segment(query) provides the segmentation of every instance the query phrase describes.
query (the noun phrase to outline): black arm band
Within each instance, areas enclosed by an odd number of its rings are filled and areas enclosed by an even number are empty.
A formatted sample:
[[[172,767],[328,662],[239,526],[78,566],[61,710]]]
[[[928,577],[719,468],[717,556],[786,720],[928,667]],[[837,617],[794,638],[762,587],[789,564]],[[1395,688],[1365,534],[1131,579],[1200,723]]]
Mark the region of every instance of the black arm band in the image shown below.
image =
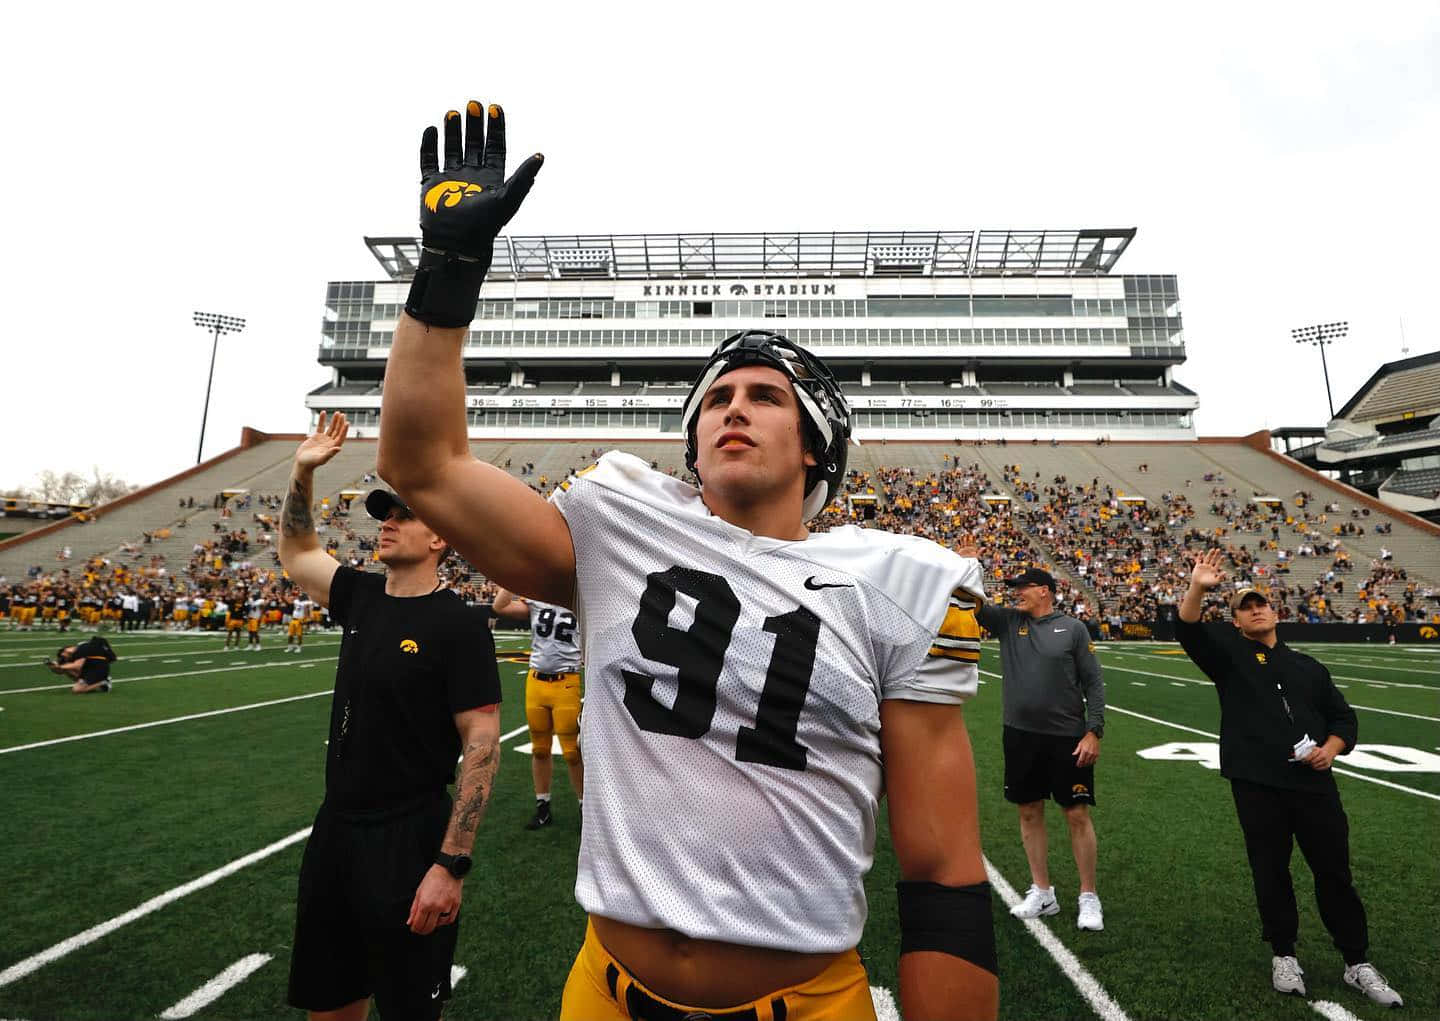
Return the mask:
[[[472,260],[423,248],[422,253],[404,309],[414,319],[439,328],[467,327],[474,318],[480,290],[489,267],[489,261]]]
[[[990,884],[986,882],[957,887],[922,881],[902,881],[897,883],[901,937],[901,955],[918,951],[935,951],[960,958],[998,976]]]

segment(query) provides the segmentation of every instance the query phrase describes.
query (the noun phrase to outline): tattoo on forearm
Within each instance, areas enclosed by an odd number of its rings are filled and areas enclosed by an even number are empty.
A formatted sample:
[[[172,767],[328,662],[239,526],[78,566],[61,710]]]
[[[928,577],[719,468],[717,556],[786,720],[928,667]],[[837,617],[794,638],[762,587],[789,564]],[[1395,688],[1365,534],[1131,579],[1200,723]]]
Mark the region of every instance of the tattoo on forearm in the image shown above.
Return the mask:
[[[499,766],[498,737],[485,740],[468,742],[464,749],[459,781],[447,835],[448,840],[457,846],[468,849],[473,845],[474,835],[485,812]]]
[[[314,525],[311,507],[313,481],[292,477],[290,487],[285,498],[282,510],[282,534],[287,538],[295,538],[314,533]]]

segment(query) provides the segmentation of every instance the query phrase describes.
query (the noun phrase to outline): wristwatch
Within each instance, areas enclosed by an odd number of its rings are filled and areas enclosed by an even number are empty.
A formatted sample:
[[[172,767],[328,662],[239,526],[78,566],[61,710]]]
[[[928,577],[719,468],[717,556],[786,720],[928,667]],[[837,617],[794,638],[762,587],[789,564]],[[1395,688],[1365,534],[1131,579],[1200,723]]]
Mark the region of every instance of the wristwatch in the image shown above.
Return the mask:
[[[473,863],[471,856],[464,853],[452,855],[437,851],[435,862],[447,869],[452,876],[457,879],[464,879],[472,869]]]

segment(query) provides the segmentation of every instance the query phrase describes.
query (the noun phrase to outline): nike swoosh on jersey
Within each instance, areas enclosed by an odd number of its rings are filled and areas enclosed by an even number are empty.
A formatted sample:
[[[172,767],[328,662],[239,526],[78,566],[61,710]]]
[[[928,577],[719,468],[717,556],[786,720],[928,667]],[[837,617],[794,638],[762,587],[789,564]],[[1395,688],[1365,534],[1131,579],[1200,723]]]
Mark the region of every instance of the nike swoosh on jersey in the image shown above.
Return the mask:
[[[804,581],[804,586],[807,590],[816,591],[824,589],[844,587],[854,587],[854,584],[830,583],[816,583],[814,576],[810,576]]]
[[[1067,633],[1067,629],[1060,628],[1062,629],[1053,629],[1053,633]]]

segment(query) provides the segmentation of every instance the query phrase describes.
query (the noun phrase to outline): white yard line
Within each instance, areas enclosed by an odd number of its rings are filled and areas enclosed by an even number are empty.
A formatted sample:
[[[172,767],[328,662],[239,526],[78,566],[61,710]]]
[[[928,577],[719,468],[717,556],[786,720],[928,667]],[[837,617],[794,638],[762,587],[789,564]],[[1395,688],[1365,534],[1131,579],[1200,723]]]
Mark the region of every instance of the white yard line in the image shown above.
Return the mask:
[[[165,662],[181,662],[179,658],[167,659],[163,657],[179,657],[222,654],[229,650],[201,649],[203,650],[173,651],[122,656],[121,660],[127,663],[153,659],[161,659]],[[0,664],[0,669],[11,668],[25,668],[31,666],[31,663],[15,663],[13,664]],[[333,646],[338,648],[339,643],[332,642],[328,643],[312,643],[320,647]],[[278,650],[280,646],[271,646],[264,651]]]
[[[198,890],[205,888],[306,838],[312,830],[308,826],[268,846],[237,859],[196,879],[158,895],[127,912],[91,927],[9,967],[0,972],[0,987],[8,985],[69,954],[98,940],[124,926],[156,911]]]
[[[187,677],[224,672],[244,670],[269,669],[292,665],[291,660],[279,663],[267,663],[240,665],[199,670],[167,673],[130,678],[111,678],[112,685],[140,681],[181,677]],[[68,689],[72,686],[68,684],[48,685],[28,688],[0,690],[0,695],[40,692],[59,688]],[[332,657],[327,656],[320,659],[293,661],[297,663],[334,661]]]
[[[143,723],[84,734],[74,735],[27,744],[0,748],[0,754],[5,754],[150,728],[228,714],[308,699],[332,694],[332,688],[320,691],[288,697]]]
[[[231,965],[180,1001],[160,1014],[159,1017],[167,1021],[188,1018],[210,1004],[272,959],[272,955],[264,953],[254,953],[243,958]]]
[[[1436,801],[1440,801],[1440,795],[1402,785],[1386,780],[1332,765],[1331,769],[1333,773],[1357,779]],[[1112,710],[1116,712],[1146,720],[1160,725],[1208,737],[1218,741],[1220,735],[1173,723],[1113,705],[1106,705],[1107,712]]]
[[[1344,680],[1359,681],[1382,687],[1388,686],[1436,691],[1440,693],[1440,686],[1391,681],[1377,681],[1371,678],[1331,673],[1331,677]],[[1210,685],[1211,681],[1186,678],[1176,678],[1171,675],[1154,673],[1153,671],[1128,668],[1106,663],[1104,668],[1182,680],[1190,683]],[[1148,659],[1149,654],[1116,650],[1115,654]]]
[[[1310,1007],[1316,1012],[1330,1021],[1361,1021],[1357,1016],[1346,1008],[1333,1001],[1309,1001]]]
[[[1128,1016],[1053,932],[1038,919],[1027,919],[1022,921],[1031,934],[1050,955],[1102,1021],[1129,1021]],[[986,857],[984,862],[990,883],[1008,908],[1018,904],[1023,899]]]
[[[888,988],[879,986],[870,986],[872,1001],[877,1021],[901,1021],[901,1016],[894,995]]]
[[[501,735],[498,740],[500,743],[506,741],[528,730],[528,724]]]
[[[468,974],[468,968],[458,965],[452,965],[450,973],[450,977],[452,989]]]
[[[1440,717],[1435,717],[1409,713],[1375,707],[1366,706],[1350,703],[1352,708],[1363,709],[1384,714],[1440,723]]]

